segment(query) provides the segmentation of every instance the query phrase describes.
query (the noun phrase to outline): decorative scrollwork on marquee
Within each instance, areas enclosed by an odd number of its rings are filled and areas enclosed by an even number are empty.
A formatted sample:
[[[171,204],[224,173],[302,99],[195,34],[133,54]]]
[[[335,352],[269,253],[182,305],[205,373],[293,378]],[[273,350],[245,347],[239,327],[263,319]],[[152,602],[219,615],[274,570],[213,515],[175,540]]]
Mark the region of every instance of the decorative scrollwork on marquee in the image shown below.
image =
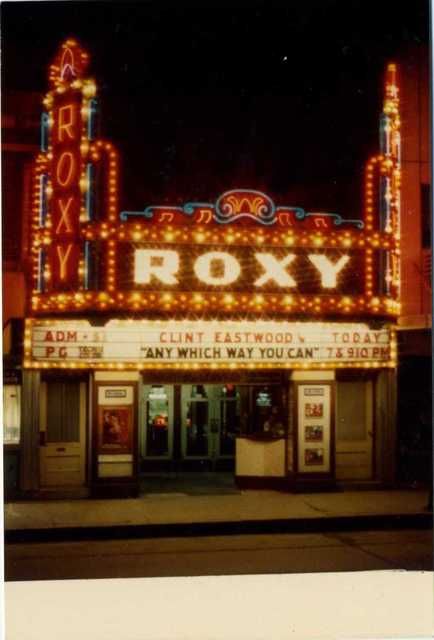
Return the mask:
[[[337,226],[345,224],[352,225],[360,229],[364,228],[363,220],[346,219],[337,213],[317,212],[308,212],[298,206],[276,206],[271,197],[260,191],[248,189],[234,189],[225,192],[218,197],[215,203],[195,202],[188,202],[181,206],[149,205],[142,211],[121,211],[120,216],[121,221],[127,221],[131,217],[138,217],[159,222],[163,221],[162,215],[155,219],[153,215],[159,212],[172,213],[174,220],[176,214],[191,216],[197,215],[193,221],[202,224],[207,224],[214,222],[223,225],[238,223],[242,220],[260,224],[266,226],[276,225],[293,227],[294,222],[311,219],[315,228],[330,228],[330,224]]]

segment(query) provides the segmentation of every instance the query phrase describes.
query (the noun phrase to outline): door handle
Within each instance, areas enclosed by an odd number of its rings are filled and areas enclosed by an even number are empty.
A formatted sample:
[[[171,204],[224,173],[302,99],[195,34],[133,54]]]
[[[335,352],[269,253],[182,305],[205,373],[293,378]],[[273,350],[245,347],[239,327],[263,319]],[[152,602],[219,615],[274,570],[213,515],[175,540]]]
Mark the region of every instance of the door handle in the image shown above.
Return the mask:
[[[39,434],[39,445],[41,446],[45,446],[46,444],[46,432],[44,431],[40,431]]]

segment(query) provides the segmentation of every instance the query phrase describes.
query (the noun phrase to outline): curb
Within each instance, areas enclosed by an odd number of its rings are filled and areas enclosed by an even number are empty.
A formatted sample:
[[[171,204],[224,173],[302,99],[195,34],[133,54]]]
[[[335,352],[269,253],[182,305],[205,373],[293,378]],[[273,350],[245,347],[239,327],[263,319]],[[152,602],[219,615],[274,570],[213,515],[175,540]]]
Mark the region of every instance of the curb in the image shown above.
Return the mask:
[[[433,513],[416,513],[415,514],[363,515],[330,517],[232,521],[184,523],[124,525],[117,525],[82,527],[78,526],[71,527],[20,529],[4,530],[4,544],[48,542],[64,542],[99,541],[150,538],[187,537],[202,536],[295,533],[321,533],[345,531],[415,529],[433,529]]]

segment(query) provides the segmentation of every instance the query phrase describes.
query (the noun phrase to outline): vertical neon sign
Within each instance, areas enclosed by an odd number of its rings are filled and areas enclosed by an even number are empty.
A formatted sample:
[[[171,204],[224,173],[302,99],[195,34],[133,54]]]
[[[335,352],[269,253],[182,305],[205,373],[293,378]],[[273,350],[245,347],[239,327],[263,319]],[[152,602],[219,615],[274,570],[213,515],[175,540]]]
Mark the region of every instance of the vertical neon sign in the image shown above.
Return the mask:
[[[113,242],[105,231],[108,223],[112,224],[117,216],[118,178],[118,161],[117,152],[109,142],[95,139],[98,107],[95,80],[84,76],[88,63],[88,56],[74,39],[62,44],[58,53],[50,67],[49,78],[50,89],[44,100],[44,112],[41,118],[41,149],[35,163],[33,195],[32,249],[33,255],[33,291],[31,303],[32,310],[44,309],[40,294],[57,292],[59,310],[64,309],[63,298],[68,291],[86,291],[90,287],[89,271],[100,276],[104,280],[98,283],[95,277],[92,282],[111,291],[115,286],[116,253],[113,249]],[[99,241],[108,247],[101,252],[92,251],[90,246],[84,244],[83,239],[87,223],[100,222],[102,230]],[[102,202],[97,201],[95,183],[97,166],[105,188],[102,194]],[[102,266],[91,264],[92,257],[109,252],[110,257]]]
[[[382,169],[380,177],[380,230],[395,235],[399,249],[400,223],[400,180],[401,148],[399,102],[399,89],[397,83],[397,69],[395,64],[391,63],[387,67],[386,73],[385,96],[380,123],[380,149],[382,156]],[[399,295],[400,274],[399,263],[399,251],[392,254],[386,253],[384,266],[385,280],[385,293],[390,295],[392,287],[395,287]]]
[[[393,249],[384,252],[377,269],[375,269],[372,251],[368,250],[366,261],[366,294],[372,295],[374,288],[374,274],[376,270],[379,275],[379,292],[399,299],[400,291],[400,225],[401,203],[400,187],[401,175],[401,147],[399,101],[399,89],[397,79],[397,66],[393,63],[387,64],[383,108],[380,120],[380,153],[370,158],[366,166],[365,181],[365,214],[366,230],[373,233],[375,229],[390,236]]]

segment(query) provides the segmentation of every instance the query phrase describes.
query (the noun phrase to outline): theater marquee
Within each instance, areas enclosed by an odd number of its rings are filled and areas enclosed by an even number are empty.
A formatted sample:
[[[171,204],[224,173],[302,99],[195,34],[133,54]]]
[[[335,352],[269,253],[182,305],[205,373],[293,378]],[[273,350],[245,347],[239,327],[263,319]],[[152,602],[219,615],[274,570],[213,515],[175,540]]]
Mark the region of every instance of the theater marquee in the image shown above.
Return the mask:
[[[255,322],[219,321],[183,321],[111,320],[103,327],[94,327],[87,321],[28,320],[26,327],[26,366],[112,368],[230,368],[269,367],[296,368],[354,366],[385,367],[394,366],[395,353],[394,338],[389,328],[371,329],[365,324],[317,323],[301,323],[262,321]]]
[[[398,162],[386,155],[374,156],[367,165],[365,179],[365,204],[359,216],[344,212],[306,211],[301,205],[275,201],[270,194],[250,188],[234,188],[196,202],[174,196],[174,201],[148,205],[136,211],[124,211],[119,200],[119,158],[114,144],[97,136],[100,111],[95,80],[87,76],[88,54],[71,38],[62,45],[49,70],[50,89],[45,98],[41,130],[41,150],[34,163],[32,204],[31,249],[32,273],[29,304],[32,316],[111,314],[142,317],[211,318],[317,318],[321,320],[376,318],[382,323],[399,315],[400,171]],[[398,147],[398,105],[391,89],[394,85],[394,68],[390,68],[385,109],[392,119],[384,130],[387,148]]]

